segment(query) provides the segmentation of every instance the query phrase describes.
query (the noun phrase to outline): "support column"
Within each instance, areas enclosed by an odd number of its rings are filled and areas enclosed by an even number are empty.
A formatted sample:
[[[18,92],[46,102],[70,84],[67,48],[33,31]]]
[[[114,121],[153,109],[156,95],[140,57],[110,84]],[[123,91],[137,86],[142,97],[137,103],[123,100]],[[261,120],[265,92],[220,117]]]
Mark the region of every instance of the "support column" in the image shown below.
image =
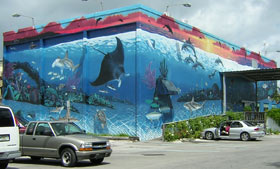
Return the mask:
[[[227,113],[226,112],[226,78],[224,73],[223,75],[223,114]]]

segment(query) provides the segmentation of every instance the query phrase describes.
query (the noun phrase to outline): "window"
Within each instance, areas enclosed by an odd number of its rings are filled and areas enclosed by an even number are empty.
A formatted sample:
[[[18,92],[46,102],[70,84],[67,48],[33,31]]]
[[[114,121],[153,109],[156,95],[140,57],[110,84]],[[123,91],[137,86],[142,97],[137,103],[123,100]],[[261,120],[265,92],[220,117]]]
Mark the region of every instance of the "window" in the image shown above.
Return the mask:
[[[240,128],[244,126],[239,122],[234,122],[231,124],[231,128]]]
[[[52,132],[48,123],[39,123],[36,128],[35,135],[39,135],[48,136],[52,135]]]
[[[14,126],[14,122],[13,117],[9,109],[5,108],[0,108],[0,127],[12,127]]]
[[[51,125],[53,129],[57,136],[58,135],[63,135],[76,134],[80,134],[84,133],[83,130],[80,129],[76,124],[72,123],[51,123]]]
[[[28,127],[27,128],[26,135],[33,135],[34,128],[36,123],[30,123]]]

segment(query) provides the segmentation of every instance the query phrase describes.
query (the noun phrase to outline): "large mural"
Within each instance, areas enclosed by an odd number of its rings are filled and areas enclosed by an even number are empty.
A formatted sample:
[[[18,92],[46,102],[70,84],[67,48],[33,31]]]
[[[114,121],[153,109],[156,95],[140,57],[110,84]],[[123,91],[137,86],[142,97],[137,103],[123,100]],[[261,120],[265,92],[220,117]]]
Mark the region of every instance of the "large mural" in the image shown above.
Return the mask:
[[[4,72],[3,77],[4,87],[3,92],[4,104],[10,105],[14,110],[18,119],[23,123],[33,120],[74,120],[83,128],[89,132],[100,134],[119,134],[123,133],[133,136],[138,136],[143,141],[161,136],[161,127],[163,123],[184,120],[194,117],[222,113],[222,85],[220,72],[238,70],[250,70],[255,64],[259,68],[276,68],[276,62],[264,58],[259,55],[221,40],[194,27],[178,22],[171,18],[140,5],[119,9],[117,14],[111,11],[91,15],[63,22],[53,22],[39,27],[21,29],[17,32],[12,31],[4,33]],[[263,88],[263,98],[267,98],[269,89],[275,83],[264,83]],[[234,96],[228,104],[234,110]],[[255,93],[254,85],[251,92]],[[247,99],[251,95],[246,95]]]

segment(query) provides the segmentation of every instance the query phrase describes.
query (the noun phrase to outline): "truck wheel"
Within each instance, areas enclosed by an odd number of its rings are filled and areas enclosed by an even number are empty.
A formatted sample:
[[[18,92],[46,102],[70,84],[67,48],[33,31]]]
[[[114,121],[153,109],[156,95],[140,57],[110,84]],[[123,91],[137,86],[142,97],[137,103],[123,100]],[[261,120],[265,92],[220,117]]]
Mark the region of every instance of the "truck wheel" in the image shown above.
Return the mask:
[[[91,163],[97,165],[97,164],[101,164],[103,162],[104,158],[101,158],[97,159],[90,159]]]
[[[63,149],[63,150],[61,154],[61,162],[63,166],[67,167],[71,167],[75,165],[77,160],[75,152],[70,148],[67,148]]]
[[[9,161],[7,160],[3,161],[0,161],[0,169],[6,169],[8,165]]]

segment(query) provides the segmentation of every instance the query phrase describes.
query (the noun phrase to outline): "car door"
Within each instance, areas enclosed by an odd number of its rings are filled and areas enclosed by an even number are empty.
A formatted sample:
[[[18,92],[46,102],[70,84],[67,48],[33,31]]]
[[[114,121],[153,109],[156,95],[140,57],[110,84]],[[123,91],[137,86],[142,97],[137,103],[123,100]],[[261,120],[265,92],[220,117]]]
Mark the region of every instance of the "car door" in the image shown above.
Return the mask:
[[[20,145],[22,153],[22,155],[34,155],[35,153],[33,149],[34,149],[34,142],[33,137],[34,137],[33,135],[36,124],[36,122],[31,122],[28,126],[26,132],[20,137],[22,137],[20,141]]]
[[[54,156],[52,155],[56,153],[56,149],[52,149],[49,145],[50,145],[49,142],[51,139],[54,139],[54,135],[48,123],[44,122],[39,122],[35,130],[34,134],[31,141],[32,143],[32,154],[35,156],[49,157]]]
[[[236,122],[232,122],[230,126],[229,133],[229,137],[232,138],[240,138],[240,133],[241,133],[243,129],[243,125],[238,121],[234,121]]]

